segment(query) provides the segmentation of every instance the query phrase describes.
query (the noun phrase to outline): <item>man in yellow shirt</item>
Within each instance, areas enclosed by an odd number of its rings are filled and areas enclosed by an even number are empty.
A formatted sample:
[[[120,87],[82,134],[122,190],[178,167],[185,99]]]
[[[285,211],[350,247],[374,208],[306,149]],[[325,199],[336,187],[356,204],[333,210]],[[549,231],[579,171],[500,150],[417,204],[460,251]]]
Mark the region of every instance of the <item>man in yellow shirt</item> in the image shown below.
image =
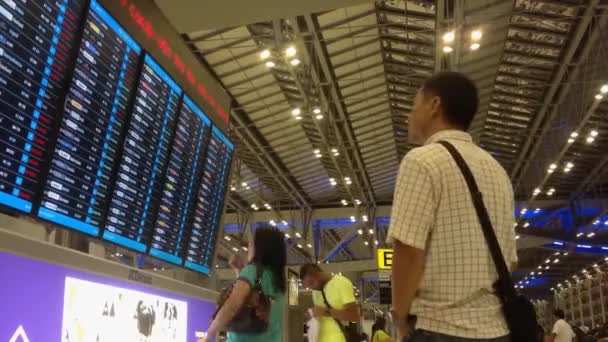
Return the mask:
[[[347,342],[343,329],[352,321],[358,321],[360,318],[360,310],[355,298],[353,285],[349,279],[340,275],[334,275],[323,271],[317,264],[306,264],[301,267],[300,272],[300,278],[303,282],[304,287],[312,289],[312,295],[314,307],[313,312],[314,316],[318,318],[320,323],[319,342]]]

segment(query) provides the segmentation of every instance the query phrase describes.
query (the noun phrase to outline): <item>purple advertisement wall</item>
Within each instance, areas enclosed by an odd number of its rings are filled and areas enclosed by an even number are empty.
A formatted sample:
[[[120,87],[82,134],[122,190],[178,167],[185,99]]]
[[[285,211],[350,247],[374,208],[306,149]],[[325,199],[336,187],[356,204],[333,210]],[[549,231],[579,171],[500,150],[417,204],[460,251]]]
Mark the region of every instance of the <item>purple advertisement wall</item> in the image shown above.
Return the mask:
[[[196,336],[206,331],[215,306],[213,303],[124,281],[117,280],[27,258],[0,252],[0,342],[197,342]]]

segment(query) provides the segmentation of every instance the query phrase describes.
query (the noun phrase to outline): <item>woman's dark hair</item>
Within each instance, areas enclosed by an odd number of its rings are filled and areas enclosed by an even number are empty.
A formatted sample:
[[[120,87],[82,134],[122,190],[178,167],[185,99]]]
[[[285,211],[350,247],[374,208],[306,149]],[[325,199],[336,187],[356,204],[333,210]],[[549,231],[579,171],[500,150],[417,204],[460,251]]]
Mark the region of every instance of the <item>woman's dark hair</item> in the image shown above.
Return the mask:
[[[384,330],[385,328],[386,322],[385,318],[381,317],[377,317],[372,327],[372,340],[375,335],[375,333],[379,330]]]
[[[286,283],[285,268],[287,256],[286,255],[286,248],[284,240],[284,234],[276,228],[270,227],[258,227],[255,232],[254,237],[254,254],[252,262],[270,269],[273,274],[274,287],[281,292],[286,292]]]

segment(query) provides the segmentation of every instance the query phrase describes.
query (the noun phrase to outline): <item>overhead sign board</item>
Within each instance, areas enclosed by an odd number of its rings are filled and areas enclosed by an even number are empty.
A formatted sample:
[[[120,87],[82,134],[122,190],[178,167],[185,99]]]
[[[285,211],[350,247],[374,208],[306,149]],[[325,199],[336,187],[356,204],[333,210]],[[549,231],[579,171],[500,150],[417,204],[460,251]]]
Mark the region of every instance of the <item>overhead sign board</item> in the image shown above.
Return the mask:
[[[388,270],[392,269],[393,257],[393,249],[379,249],[377,250],[378,256],[377,258],[378,262],[378,269],[383,270]]]

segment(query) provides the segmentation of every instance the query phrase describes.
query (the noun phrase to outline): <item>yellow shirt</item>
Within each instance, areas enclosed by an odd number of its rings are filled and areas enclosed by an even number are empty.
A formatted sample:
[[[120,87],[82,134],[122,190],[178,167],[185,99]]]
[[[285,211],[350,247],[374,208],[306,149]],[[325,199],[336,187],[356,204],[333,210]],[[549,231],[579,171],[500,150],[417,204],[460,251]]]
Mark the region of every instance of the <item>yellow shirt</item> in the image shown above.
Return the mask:
[[[372,341],[373,342],[389,342],[390,340],[390,336],[386,334],[383,330],[378,330],[374,335]]]
[[[353,285],[349,279],[340,275],[336,275],[331,278],[324,287],[324,291],[328,302],[333,309],[342,309],[345,305],[356,302]],[[346,342],[345,338],[340,328],[333,317],[320,317],[320,330],[318,342]],[[313,305],[321,307],[326,307],[321,291],[314,291],[313,289],[312,293]],[[344,324],[348,322],[343,322]]]

